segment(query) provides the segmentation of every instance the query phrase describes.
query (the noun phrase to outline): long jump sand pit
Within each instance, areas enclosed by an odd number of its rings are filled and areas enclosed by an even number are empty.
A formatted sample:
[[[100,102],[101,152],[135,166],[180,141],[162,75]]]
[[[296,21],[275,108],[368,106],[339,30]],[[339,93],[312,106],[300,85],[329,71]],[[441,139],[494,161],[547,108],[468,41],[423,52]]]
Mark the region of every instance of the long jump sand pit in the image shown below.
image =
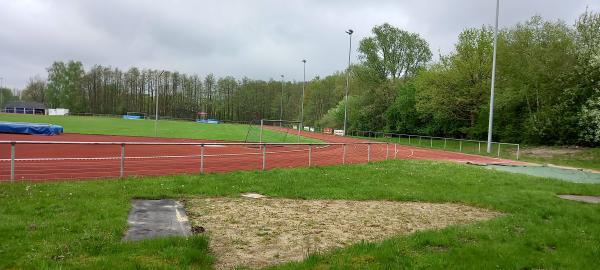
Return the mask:
[[[460,204],[380,201],[319,200],[280,199],[272,198],[195,198],[186,199],[186,207],[192,224],[203,227],[210,238],[210,247],[216,259],[215,268],[220,269],[229,269],[239,266],[258,268],[291,261],[301,260],[311,253],[327,251],[364,241],[375,241],[423,230],[438,229],[455,224],[463,224],[490,219],[501,214],[497,212]]]

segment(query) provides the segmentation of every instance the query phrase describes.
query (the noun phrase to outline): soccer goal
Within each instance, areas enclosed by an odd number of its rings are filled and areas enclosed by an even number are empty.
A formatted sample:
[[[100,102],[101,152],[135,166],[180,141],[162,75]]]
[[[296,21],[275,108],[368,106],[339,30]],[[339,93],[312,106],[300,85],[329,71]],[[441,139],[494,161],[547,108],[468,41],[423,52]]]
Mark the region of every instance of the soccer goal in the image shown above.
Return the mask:
[[[261,143],[266,142],[289,143],[300,143],[300,135],[301,121],[274,120],[262,119],[260,120],[254,120],[250,122],[246,137],[245,142],[257,142]]]

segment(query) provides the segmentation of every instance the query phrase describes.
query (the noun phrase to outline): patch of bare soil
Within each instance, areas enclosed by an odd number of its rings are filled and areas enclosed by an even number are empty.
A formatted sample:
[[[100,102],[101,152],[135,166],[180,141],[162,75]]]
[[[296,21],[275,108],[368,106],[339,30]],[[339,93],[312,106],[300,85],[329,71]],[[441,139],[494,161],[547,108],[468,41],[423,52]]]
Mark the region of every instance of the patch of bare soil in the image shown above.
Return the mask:
[[[581,148],[569,147],[559,148],[537,147],[535,148],[531,148],[523,149],[523,154],[527,155],[534,156],[549,158],[554,156],[567,155],[577,154],[584,151],[585,150]]]
[[[489,219],[498,216],[497,212],[464,205],[446,203],[442,204],[411,202],[326,200],[304,200],[263,198],[259,199],[243,198],[190,198],[187,202],[187,210],[192,223],[204,227],[210,238],[210,247],[216,258],[216,269],[230,269],[236,266],[244,266],[252,268],[258,268],[290,261],[301,260],[311,253],[322,252],[364,241],[382,240],[397,235],[408,234],[419,230],[438,229],[454,224],[462,224]]]

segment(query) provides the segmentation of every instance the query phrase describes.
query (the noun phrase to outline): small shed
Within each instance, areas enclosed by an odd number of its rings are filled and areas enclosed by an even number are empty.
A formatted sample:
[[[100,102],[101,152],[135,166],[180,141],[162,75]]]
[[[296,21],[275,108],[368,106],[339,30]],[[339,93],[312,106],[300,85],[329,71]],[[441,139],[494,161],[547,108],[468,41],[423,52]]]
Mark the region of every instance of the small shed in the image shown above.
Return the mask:
[[[46,114],[46,110],[47,108],[44,104],[37,102],[15,101],[11,101],[4,104],[3,112],[7,113],[24,114],[42,114],[42,115]]]

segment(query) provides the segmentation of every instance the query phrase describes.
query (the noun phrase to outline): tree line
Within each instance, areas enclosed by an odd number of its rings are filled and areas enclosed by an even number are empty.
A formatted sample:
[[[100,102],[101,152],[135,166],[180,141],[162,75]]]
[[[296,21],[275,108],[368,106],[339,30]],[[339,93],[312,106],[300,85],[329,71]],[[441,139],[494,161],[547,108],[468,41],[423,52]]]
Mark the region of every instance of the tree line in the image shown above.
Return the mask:
[[[304,116],[305,125],[338,128],[343,127],[345,76],[350,71],[350,97],[348,101],[349,129],[373,130],[439,136],[484,139],[487,134],[493,38],[493,29],[488,26],[466,29],[460,33],[453,50],[432,60],[433,56],[428,44],[418,33],[411,33],[386,23],[374,27],[370,36],[361,40],[357,50],[360,61],[348,70],[309,80],[306,85]],[[560,21],[547,21],[537,15],[525,22],[501,29],[498,36],[496,96],[494,126],[494,140],[498,141],[540,144],[563,144],[600,145],[600,15],[586,10],[572,26]],[[160,115],[177,118],[194,118],[197,112],[207,112],[211,118],[234,121],[248,121],[265,118],[279,120],[282,101],[284,120],[299,120],[302,95],[302,82],[283,82],[276,80],[237,79],[229,76],[219,78],[211,74],[202,77],[170,71],[132,68],[126,71],[97,65],[86,71],[79,61],[54,62],[48,69],[48,79],[32,78],[23,93],[23,98],[42,102],[52,107],[67,107],[73,112],[120,114],[133,111],[154,114],[156,98],[158,94]]]

